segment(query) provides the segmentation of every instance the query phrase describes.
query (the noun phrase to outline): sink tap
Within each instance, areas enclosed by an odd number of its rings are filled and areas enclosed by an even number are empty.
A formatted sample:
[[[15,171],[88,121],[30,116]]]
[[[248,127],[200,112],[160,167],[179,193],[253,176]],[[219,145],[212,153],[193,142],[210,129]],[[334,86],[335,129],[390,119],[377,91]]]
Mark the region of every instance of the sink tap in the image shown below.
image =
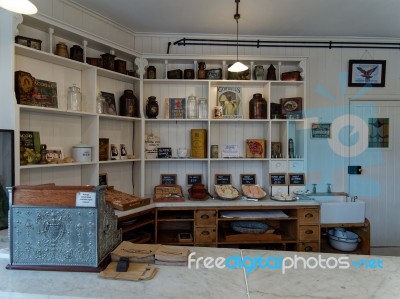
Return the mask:
[[[327,185],[327,193],[332,193],[331,186],[331,185],[329,182]]]
[[[314,193],[316,193],[316,188],[317,184],[312,184],[313,186],[312,193],[316,194]]]

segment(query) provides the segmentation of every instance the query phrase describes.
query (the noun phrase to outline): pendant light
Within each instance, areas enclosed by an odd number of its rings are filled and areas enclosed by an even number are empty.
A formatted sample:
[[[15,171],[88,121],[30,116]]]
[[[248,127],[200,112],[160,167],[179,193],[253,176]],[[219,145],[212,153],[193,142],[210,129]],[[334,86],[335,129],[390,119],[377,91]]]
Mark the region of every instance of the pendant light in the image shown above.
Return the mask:
[[[30,15],[32,14],[36,14],[38,10],[37,9],[37,8],[33,3],[28,0],[0,0],[0,7],[1,7],[7,10],[17,13]]]
[[[247,70],[248,68],[247,66],[240,62],[239,63],[238,54],[238,35],[239,29],[238,20],[240,19],[240,15],[238,11],[239,9],[239,4],[240,0],[235,0],[236,4],[236,13],[234,16],[235,21],[236,19],[237,29],[237,46],[236,44],[237,52],[237,61],[231,66],[228,69],[229,72],[241,72]]]

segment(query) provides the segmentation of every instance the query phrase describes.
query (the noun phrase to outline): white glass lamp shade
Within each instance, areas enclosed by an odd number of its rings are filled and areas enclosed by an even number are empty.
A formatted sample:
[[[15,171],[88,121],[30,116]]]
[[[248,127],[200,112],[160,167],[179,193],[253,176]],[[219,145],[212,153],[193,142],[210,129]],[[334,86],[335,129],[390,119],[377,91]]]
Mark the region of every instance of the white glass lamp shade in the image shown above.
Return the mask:
[[[238,61],[236,62],[231,66],[228,69],[229,72],[241,72],[247,70],[248,68],[247,66]]]
[[[36,6],[28,0],[0,0],[0,7],[1,7],[7,10],[17,13],[30,15],[31,14],[36,14],[38,10]]]

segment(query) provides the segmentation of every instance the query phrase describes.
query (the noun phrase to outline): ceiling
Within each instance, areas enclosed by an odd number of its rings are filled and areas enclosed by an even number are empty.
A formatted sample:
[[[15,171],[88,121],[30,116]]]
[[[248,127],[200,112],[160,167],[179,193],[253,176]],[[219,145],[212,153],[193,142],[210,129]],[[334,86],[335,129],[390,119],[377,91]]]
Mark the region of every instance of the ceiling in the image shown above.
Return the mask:
[[[241,0],[239,6],[239,12],[241,16],[239,23],[239,35],[256,35],[277,37],[281,36],[334,37],[353,37],[400,38],[400,0]],[[236,24],[233,16],[237,10],[235,0],[95,0],[70,0],[104,16],[138,33],[206,34],[236,34]]]

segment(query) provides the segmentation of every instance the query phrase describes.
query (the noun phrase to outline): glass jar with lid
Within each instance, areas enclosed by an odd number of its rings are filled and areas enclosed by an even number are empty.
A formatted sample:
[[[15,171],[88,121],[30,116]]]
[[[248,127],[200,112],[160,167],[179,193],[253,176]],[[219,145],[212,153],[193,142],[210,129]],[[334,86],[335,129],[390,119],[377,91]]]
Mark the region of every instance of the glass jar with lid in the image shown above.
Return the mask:
[[[104,96],[100,93],[97,98],[96,101],[96,112],[99,114],[105,114],[105,112],[106,100]]]
[[[80,88],[75,85],[77,84],[73,84],[73,86],[69,87],[68,90],[68,102],[67,100],[68,106],[68,110],[77,111],[81,111],[82,109],[82,96],[80,90]]]
[[[207,99],[203,98],[199,98],[198,101],[198,118],[201,119],[207,119],[208,117],[208,110]]]
[[[191,95],[193,96],[189,96],[187,100],[187,113],[186,118],[191,119],[196,119],[198,116],[198,105],[196,97],[196,96]]]

